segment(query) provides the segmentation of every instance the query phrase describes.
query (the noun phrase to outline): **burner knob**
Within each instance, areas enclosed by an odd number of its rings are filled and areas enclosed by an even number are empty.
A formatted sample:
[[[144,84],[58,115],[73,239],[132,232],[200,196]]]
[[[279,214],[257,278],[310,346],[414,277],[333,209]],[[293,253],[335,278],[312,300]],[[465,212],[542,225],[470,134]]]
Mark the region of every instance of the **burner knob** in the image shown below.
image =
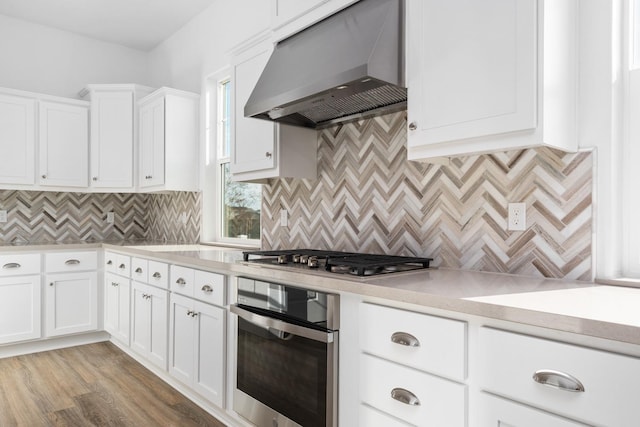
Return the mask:
[[[301,255],[300,257],[300,261],[298,261],[302,264],[308,264],[309,255]]]
[[[293,262],[296,263],[300,263],[301,255],[297,254],[294,254],[292,258]]]
[[[319,266],[318,257],[316,256],[310,256],[308,259],[308,267],[311,268],[318,268]]]
[[[286,264],[287,262],[287,256],[283,254],[279,255],[278,254],[277,263],[280,264]]]

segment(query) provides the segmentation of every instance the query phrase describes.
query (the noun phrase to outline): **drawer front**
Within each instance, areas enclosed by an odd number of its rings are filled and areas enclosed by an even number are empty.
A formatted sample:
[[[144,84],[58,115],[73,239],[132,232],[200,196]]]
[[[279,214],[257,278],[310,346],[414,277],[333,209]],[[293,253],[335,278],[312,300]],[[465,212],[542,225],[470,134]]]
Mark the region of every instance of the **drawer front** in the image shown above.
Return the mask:
[[[466,377],[466,333],[467,327],[465,322],[438,317],[365,303],[360,305],[360,328],[361,350],[411,367],[463,382]]]
[[[480,361],[479,368],[480,386],[485,390],[586,423],[611,426],[625,426],[636,425],[640,415],[640,407],[637,403],[637,387],[640,359],[572,345],[483,327],[479,336]],[[533,378],[535,372],[548,370],[570,375],[584,386],[584,392],[568,391],[536,382]],[[558,382],[558,375],[551,373],[546,375],[550,382]],[[559,380],[568,386],[574,384],[571,379]]]
[[[132,257],[131,260],[131,278],[139,282],[146,283],[148,282],[148,261],[142,258]]]
[[[170,265],[170,287],[171,291],[187,296],[193,297],[194,291],[195,270],[185,267]]]
[[[169,289],[169,268],[168,264],[149,260],[148,263],[148,283],[154,286],[164,289]]]
[[[196,270],[195,272],[194,291],[194,297],[202,301],[220,306],[224,306],[225,302],[225,276],[221,274]]]
[[[15,254],[13,255],[0,255],[0,277],[15,276],[15,275],[40,274],[41,270],[41,258],[39,254]]]
[[[366,354],[362,354],[360,358],[360,397],[363,403],[414,425],[423,426],[435,426],[462,427],[466,426],[466,386],[437,377]],[[418,398],[419,404],[410,404],[403,402],[408,400],[412,397]]]
[[[116,264],[115,273],[127,277],[131,277],[131,257],[126,255],[116,254]]]
[[[85,251],[81,252],[63,252],[45,253],[45,269],[46,273],[59,272],[88,271],[93,270],[97,270],[98,266],[98,257],[96,251]]]
[[[104,256],[104,268],[106,272],[117,273],[117,254],[116,254],[112,252],[105,251]]]

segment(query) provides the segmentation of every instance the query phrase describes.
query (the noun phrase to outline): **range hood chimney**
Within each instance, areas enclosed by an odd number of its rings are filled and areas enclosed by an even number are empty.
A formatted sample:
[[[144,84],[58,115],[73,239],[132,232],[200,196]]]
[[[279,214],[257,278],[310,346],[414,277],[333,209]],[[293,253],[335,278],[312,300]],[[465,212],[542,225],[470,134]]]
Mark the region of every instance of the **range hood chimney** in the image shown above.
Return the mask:
[[[407,91],[404,85],[403,0],[362,0],[357,3],[286,39],[277,44],[244,109],[245,116],[275,121],[281,123],[318,129],[326,128],[337,123],[345,122],[406,109]]]

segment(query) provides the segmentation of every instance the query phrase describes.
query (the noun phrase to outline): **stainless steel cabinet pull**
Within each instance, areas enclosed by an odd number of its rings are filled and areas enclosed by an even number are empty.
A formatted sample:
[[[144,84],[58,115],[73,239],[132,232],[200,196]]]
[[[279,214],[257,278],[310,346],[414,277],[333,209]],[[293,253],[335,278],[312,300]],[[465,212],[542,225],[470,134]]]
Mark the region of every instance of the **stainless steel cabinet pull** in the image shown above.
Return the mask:
[[[192,316],[193,312],[192,310],[188,310],[187,312],[187,316],[194,317]]]
[[[194,312],[191,313],[191,317],[195,317],[194,318],[198,316],[200,314],[198,313],[194,311]]]
[[[106,263],[106,265],[113,265],[113,261],[112,260],[108,260]]]
[[[270,152],[266,152],[265,154],[266,158],[270,158],[272,157],[272,153]]]
[[[125,269],[126,267],[126,265],[124,264],[120,264],[118,268],[121,269]]]
[[[400,345],[412,347],[419,347],[420,343],[418,339],[414,336],[408,333],[402,332],[396,332],[392,334],[391,339],[392,342]]]
[[[209,285],[205,285],[200,289],[206,293],[211,293],[213,292],[213,288]]]
[[[98,177],[95,177],[95,176],[91,179],[94,181],[98,181]]]
[[[65,260],[65,265],[75,265],[80,264],[80,260],[74,259],[70,259],[66,261]]]
[[[21,265],[18,263],[8,263],[3,265],[3,269],[16,269],[21,268]]]
[[[119,286],[119,284],[115,282],[112,282],[111,285],[115,287]]]
[[[411,392],[403,388],[394,388],[391,392],[391,396],[393,399],[405,404],[412,406],[420,406],[420,402],[417,396]]]
[[[46,173],[45,175],[44,173],[41,177],[43,178],[41,179],[46,179],[47,177]]]
[[[186,283],[186,281],[182,278],[178,278],[176,281],[177,284],[181,285],[185,285]]]
[[[139,266],[135,271],[135,272],[140,274],[141,272],[142,274],[142,270]]]
[[[414,131],[417,129],[417,126],[416,122],[411,122],[409,125],[409,130]]]
[[[145,175],[145,179],[148,179],[146,180],[151,179],[152,179],[152,176],[151,175],[147,175],[146,177]]]
[[[52,282],[48,285],[51,287],[55,286],[54,285],[54,282]]]
[[[571,392],[585,392],[585,389],[582,383],[577,379],[571,375],[563,372],[543,369],[536,371],[533,375],[533,380],[543,385],[551,387],[560,390]]]
[[[152,277],[157,279],[161,278],[161,274],[159,272],[155,272],[152,276]]]

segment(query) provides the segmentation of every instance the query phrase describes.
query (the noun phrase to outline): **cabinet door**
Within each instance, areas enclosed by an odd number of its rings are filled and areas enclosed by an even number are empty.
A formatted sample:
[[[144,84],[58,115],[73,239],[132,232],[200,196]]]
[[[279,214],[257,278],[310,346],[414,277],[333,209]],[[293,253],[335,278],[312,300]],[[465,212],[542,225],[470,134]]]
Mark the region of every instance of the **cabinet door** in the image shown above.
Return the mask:
[[[41,338],[41,310],[40,306],[41,296],[40,275],[28,276],[4,278],[0,278],[0,344],[4,344],[24,340]]]
[[[244,172],[261,170],[274,168],[277,154],[275,148],[275,125],[271,122],[264,120],[244,117],[244,107],[270,56],[271,48],[270,44],[263,44],[239,56],[234,64],[233,79],[233,86],[234,94],[232,101],[233,105],[232,148],[232,158],[230,168],[232,174]]]
[[[165,102],[164,98],[159,98],[140,106],[139,117],[140,115],[140,166],[141,164],[139,181],[140,187],[149,187],[163,185],[165,181],[164,159],[165,151]]]
[[[328,0],[273,0],[273,26],[277,28],[299,17],[321,4],[326,2]]]
[[[170,344],[169,371],[171,375],[188,385],[192,384],[194,371],[195,323],[192,316],[193,310],[193,300],[176,294],[171,294],[170,305]]]
[[[82,273],[54,274],[45,276],[45,291],[46,313],[45,331],[48,337],[97,330],[97,273],[93,272]]]
[[[35,153],[35,100],[10,95],[0,94],[0,183],[13,184],[34,184]]]
[[[155,364],[163,369],[167,369],[167,344],[168,338],[167,334],[168,324],[167,320],[168,308],[168,292],[164,290],[159,289],[139,283],[134,282],[133,286],[132,307],[133,314],[132,327],[132,348],[142,354]]]
[[[110,273],[106,273],[105,280],[105,330],[114,337],[128,346],[130,344],[129,340],[130,336],[129,328],[130,324],[130,280]]]
[[[133,116],[133,91],[114,91],[102,92],[96,91],[91,94],[91,186],[95,188],[133,188],[134,137]]]
[[[225,345],[225,309],[195,301],[194,310],[196,315],[195,319],[197,323],[195,355],[194,389],[218,406],[223,408],[224,400],[224,377],[225,367],[224,363]]]
[[[151,305],[149,302],[149,295],[146,291],[146,286],[137,282],[133,282],[132,289],[132,296],[131,300],[132,304],[131,346],[136,351],[147,357],[150,345],[151,317]]]
[[[39,184],[47,186],[88,187],[88,107],[46,101],[40,101],[40,108],[39,144],[40,154],[39,171],[40,175]]]
[[[408,144],[410,150],[418,146],[529,129],[536,127],[536,94],[537,86],[536,51],[537,23],[536,2],[525,0],[508,1],[498,0],[477,1],[473,0],[409,0],[407,4],[407,40],[408,120],[410,124]]]

